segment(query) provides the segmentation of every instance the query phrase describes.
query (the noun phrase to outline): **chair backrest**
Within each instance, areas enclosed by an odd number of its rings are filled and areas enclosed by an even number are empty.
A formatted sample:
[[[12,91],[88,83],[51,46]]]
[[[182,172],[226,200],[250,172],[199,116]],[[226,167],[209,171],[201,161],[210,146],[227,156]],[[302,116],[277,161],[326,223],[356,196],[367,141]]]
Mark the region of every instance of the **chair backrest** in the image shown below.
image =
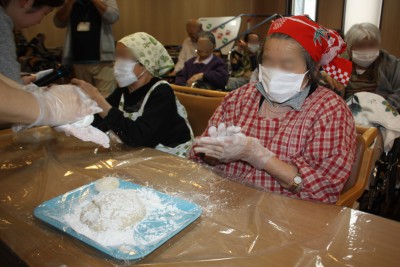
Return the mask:
[[[187,87],[183,86],[175,85],[172,84],[171,86],[174,91],[175,92],[179,92],[188,94],[204,96],[211,97],[218,97],[223,98],[229,93],[220,91],[203,89],[197,88]]]
[[[197,136],[201,135],[206,128],[209,120],[226,95],[228,93],[223,92],[179,86],[171,85],[174,92],[178,99],[185,108],[188,114],[188,119],[193,131],[194,135]]]
[[[373,148],[371,147],[375,140],[378,134],[377,128],[368,128],[356,126],[357,134],[356,154],[356,158],[352,168],[350,176],[343,188],[340,196],[335,205],[343,206],[352,207],[354,203],[362,194],[364,190],[369,179],[373,155]]]
[[[342,190],[342,194],[346,192],[356,184],[359,179],[359,176],[362,164],[364,153],[366,150],[366,144],[364,139],[361,134],[357,134],[356,152],[356,156],[354,164],[353,163],[350,175],[350,176],[346,182]]]

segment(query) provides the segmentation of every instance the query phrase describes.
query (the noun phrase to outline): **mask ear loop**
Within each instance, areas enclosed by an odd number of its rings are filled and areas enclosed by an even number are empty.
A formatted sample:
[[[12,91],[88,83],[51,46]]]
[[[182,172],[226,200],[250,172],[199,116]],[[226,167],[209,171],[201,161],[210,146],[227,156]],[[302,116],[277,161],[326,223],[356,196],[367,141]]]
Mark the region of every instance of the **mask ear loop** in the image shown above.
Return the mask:
[[[140,61],[137,61],[137,63],[138,63],[145,68],[144,69],[137,77],[137,79],[138,81],[141,77],[147,70],[144,66]]]
[[[142,71],[142,73],[137,76],[137,80],[138,79],[147,71],[146,69]]]

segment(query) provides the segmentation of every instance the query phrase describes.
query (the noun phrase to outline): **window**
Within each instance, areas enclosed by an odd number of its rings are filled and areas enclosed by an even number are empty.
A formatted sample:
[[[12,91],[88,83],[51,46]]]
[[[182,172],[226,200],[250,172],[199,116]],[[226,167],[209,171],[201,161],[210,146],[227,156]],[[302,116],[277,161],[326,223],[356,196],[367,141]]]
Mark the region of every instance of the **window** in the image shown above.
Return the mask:
[[[383,0],[345,0],[344,28],[345,35],[352,25],[359,23],[368,22],[373,24],[378,27],[380,26],[380,22],[382,10],[382,6]]]
[[[315,21],[316,20],[316,16],[317,0],[292,0],[292,14],[295,15],[309,15],[310,18]]]

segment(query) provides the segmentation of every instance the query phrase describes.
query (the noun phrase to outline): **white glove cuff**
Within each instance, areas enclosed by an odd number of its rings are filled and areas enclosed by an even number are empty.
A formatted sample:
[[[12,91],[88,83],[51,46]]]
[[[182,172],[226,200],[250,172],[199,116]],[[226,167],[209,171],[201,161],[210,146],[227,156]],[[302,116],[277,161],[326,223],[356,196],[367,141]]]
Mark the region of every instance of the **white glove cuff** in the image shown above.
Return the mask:
[[[39,93],[35,91],[36,92],[32,92],[33,95],[36,99],[38,103],[39,109],[39,114],[35,122],[34,122],[26,128],[29,128],[35,126],[39,126],[43,124],[43,120],[45,115],[45,110],[44,103],[43,99],[44,95],[40,94]]]
[[[12,128],[13,132],[17,132],[36,126],[42,125],[42,123],[44,116],[44,108],[43,101],[41,101],[41,95],[34,91],[27,91],[29,92],[34,96],[38,103],[39,109],[39,114],[37,118],[34,123],[28,124],[17,124],[12,126]]]

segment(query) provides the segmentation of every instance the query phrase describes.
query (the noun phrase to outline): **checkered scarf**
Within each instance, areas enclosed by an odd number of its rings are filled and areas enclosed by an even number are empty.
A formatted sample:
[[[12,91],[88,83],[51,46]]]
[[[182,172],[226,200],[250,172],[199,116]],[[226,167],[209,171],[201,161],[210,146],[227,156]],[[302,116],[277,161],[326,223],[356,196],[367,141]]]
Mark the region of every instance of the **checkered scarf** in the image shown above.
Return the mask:
[[[284,17],[273,22],[267,34],[280,33],[287,34],[301,44],[304,48],[316,62],[320,63],[327,74],[341,83],[346,86],[348,83],[351,75],[352,67],[351,61],[337,57],[346,50],[346,44],[344,41],[336,31],[325,28],[312,20],[307,15],[302,15],[300,16]]]

